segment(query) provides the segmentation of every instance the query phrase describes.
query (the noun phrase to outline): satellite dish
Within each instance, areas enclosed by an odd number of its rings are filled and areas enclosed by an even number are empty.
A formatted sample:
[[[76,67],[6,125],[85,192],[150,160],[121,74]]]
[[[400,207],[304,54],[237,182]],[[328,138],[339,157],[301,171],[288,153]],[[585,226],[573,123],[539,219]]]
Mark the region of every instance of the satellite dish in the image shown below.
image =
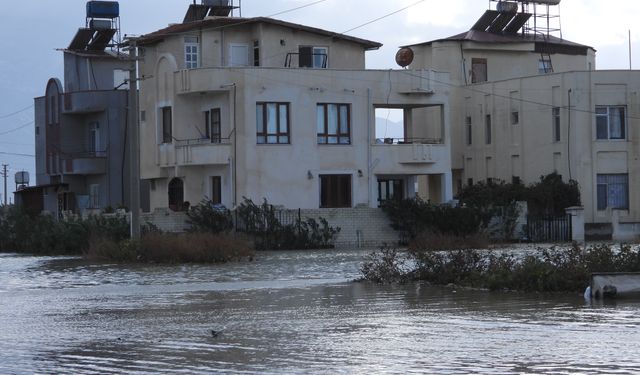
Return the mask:
[[[408,47],[404,47],[399,50],[396,55],[396,60],[397,64],[403,68],[407,67],[409,65],[413,62],[414,57],[414,53],[412,49]]]

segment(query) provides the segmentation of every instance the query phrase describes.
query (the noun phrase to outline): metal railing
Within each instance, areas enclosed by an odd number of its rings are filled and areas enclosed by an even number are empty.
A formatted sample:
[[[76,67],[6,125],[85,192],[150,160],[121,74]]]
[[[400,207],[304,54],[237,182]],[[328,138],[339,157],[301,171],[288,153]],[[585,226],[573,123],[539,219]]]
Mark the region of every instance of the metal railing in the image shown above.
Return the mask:
[[[310,54],[292,53],[287,53],[284,66],[291,69],[294,55],[298,57],[298,68],[302,67],[309,68],[319,68],[326,69],[328,64],[328,55],[325,53],[314,53]],[[300,55],[311,56],[311,66],[300,66]],[[322,63],[320,67],[314,66],[314,58],[317,56],[322,57]]]
[[[388,138],[376,138],[376,144],[383,145],[392,145],[413,144],[444,144],[444,140],[441,138]]]

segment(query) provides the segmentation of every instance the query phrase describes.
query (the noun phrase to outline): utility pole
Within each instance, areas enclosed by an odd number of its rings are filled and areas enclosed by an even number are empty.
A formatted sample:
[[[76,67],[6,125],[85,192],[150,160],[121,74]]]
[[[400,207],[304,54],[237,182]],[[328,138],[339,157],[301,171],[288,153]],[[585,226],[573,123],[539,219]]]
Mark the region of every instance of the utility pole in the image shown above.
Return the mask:
[[[8,164],[3,164],[3,170],[2,175],[4,179],[4,205],[7,206],[7,184],[8,172],[7,170]]]
[[[129,144],[129,153],[130,161],[129,165],[130,171],[130,190],[131,230],[131,238],[136,239],[140,238],[140,168],[139,141],[139,117],[138,94],[137,85],[138,81],[137,74],[137,42],[136,38],[129,38],[129,55],[131,63],[129,79],[129,98],[128,96],[129,118],[128,134]]]

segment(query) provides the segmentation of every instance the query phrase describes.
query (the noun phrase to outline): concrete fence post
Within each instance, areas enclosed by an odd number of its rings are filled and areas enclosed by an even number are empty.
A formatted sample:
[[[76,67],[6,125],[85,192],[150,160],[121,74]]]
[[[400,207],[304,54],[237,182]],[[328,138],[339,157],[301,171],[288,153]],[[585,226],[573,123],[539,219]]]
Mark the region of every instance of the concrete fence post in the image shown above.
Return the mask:
[[[571,216],[572,240],[581,243],[585,243],[585,226],[584,207],[569,207],[565,209],[567,214]]]

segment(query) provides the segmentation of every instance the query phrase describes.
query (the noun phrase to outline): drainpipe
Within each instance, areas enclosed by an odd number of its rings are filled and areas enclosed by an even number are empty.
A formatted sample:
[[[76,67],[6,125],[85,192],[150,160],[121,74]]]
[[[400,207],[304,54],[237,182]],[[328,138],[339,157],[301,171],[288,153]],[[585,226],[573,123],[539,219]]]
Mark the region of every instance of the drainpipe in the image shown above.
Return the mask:
[[[371,89],[367,88],[367,143],[367,175],[368,203],[368,207],[371,207],[372,196],[371,177],[372,168],[371,163],[372,146],[371,131],[371,111],[372,107],[371,98]]]
[[[130,173],[130,190],[131,228],[131,238],[136,239],[140,238],[140,171],[139,138],[138,107],[137,76],[137,40],[134,38],[130,38],[130,59],[131,65],[129,79],[129,100],[128,104],[129,110],[129,125],[128,129],[129,133]]]
[[[226,84],[221,86],[221,88],[233,88],[233,128],[231,133],[233,136],[233,146],[232,175],[233,173],[232,180],[233,202],[232,206],[235,208],[237,205],[238,200],[237,197],[237,86],[235,82],[230,84]]]

